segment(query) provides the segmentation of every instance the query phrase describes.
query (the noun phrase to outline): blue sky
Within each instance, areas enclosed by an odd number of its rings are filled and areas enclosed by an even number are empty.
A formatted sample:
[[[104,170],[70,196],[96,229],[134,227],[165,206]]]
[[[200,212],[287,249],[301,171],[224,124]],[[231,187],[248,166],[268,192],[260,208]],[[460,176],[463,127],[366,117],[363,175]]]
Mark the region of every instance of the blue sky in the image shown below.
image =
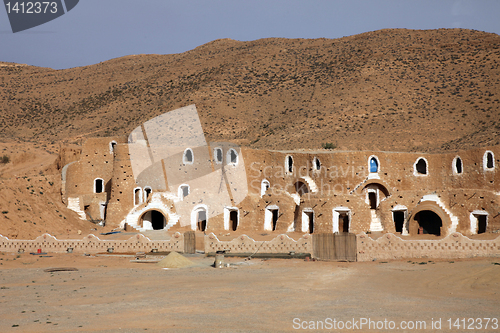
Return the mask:
[[[5,7],[0,8],[0,61],[13,62],[59,69],[88,65],[131,54],[167,54],[184,52],[215,39],[228,38],[245,41],[271,37],[302,38],[337,38],[385,28],[431,29],[440,28],[467,28],[500,34],[500,0],[425,0],[417,1],[395,0],[228,0],[81,0],[75,8],[61,17],[37,27],[13,34],[10,27]]]

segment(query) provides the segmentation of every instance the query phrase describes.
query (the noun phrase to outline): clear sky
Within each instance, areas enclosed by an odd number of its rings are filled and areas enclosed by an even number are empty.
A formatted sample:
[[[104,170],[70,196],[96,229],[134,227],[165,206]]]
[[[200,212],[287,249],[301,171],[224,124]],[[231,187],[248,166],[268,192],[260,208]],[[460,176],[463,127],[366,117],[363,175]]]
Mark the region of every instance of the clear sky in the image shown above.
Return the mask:
[[[337,38],[385,28],[431,29],[440,28],[466,28],[500,34],[500,0],[422,0],[416,1],[398,0],[209,0],[81,0],[76,7],[61,17],[37,27],[12,34],[5,7],[0,7],[0,61],[13,62],[59,69],[88,65],[131,54],[167,54],[184,52],[215,39],[228,38],[245,41],[271,37],[302,38]]]

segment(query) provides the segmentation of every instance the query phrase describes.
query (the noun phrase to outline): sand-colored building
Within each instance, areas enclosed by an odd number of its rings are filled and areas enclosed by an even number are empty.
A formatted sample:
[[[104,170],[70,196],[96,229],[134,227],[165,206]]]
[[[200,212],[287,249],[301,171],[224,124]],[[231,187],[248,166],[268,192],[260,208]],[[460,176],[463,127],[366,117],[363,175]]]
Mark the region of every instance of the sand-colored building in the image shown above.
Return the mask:
[[[83,220],[105,221],[106,225],[136,228],[140,231],[153,230],[218,232],[227,230],[233,233],[337,233],[386,232],[415,236],[429,234],[444,236],[457,232],[467,235],[497,232],[500,228],[500,146],[439,154],[331,150],[307,151],[275,151],[250,149],[227,143],[206,143],[195,118],[173,126],[171,118],[156,118],[140,126],[127,137],[93,138],[86,141],[80,150],[62,149],[60,158],[66,164],[62,171],[62,198],[69,208],[77,212]],[[193,115],[196,109],[191,106],[176,111]],[[173,133],[179,133],[173,143]]]

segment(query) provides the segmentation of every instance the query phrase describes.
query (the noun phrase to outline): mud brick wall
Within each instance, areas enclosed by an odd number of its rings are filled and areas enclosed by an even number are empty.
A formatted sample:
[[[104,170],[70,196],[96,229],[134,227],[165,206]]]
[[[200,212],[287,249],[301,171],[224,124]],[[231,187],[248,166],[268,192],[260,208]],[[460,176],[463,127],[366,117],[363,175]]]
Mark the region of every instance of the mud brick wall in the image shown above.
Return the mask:
[[[332,232],[333,210],[337,207],[346,207],[351,211],[350,232],[359,233],[368,231],[370,227],[370,212],[365,187],[370,184],[384,187],[389,194],[382,197],[378,211],[384,230],[388,232],[396,232],[392,216],[392,209],[403,204],[412,218],[419,210],[421,197],[430,194],[436,194],[447,208],[459,221],[456,231],[470,235],[470,213],[478,209],[489,213],[487,232],[492,232],[500,229],[500,203],[496,194],[500,191],[500,147],[496,146],[444,154],[410,153],[363,151],[356,152],[330,151],[307,152],[293,151],[284,152],[244,149],[250,200],[255,207],[242,223],[249,219],[248,229],[257,232],[264,228],[264,208],[272,204],[279,207],[282,222],[286,225],[292,224],[294,210],[301,211],[306,207],[314,211],[314,233]],[[318,191],[300,196],[300,205],[296,208],[284,191],[295,193],[294,185],[299,181],[316,185]],[[376,178],[368,179],[369,161],[372,156],[377,159],[379,168]],[[490,151],[495,155],[494,168],[485,171],[484,164],[485,151]],[[427,162],[427,175],[415,174],[415,164],[420,158]],[[261,183],[265,178],[270,184],[270,189],[261,197]],[[462,163],[462,173],[458,174],[454,169],[458,157]],[[292,157],[293,165],[292,172],[287,172],[287,157]],[[445,216],[443,231],[450,227],[451,223],[449,216]],[[320,170],[314,169],[316,159],[320,161]]]
[[[393,234],[387,234],[375,240],[364,234],[357,235],[357,261],[364,261],[402,259],[420,258],[424,259],[453,259],[483,257],[500,257],[500,236],[492,240],[472,240],[459,233],[453,233],[446,237],[441,239],[431,240],[404,240]]]
[[[231,253],[287,253],[291,252],[302,253],[312,253],[312,237],[309,235],[305,235],[297,241],[284,234],[280,235],[269,241],[256,241],[246,235],[242,235],[230,241],[221,241],[212,233],[205,236],[205,253],[212,253],[218,251],[225,250]]]
[[[114,252],[122,253],[151,252],[154,248],[161,252],[169,251],[184,252],[184,238],[182,234],[176,232],[170,240],[156,240],[152,241],[144,235],[136,235],[127,240],[102,240],[92,234],[87,236],[83,239],[75,240],[59,240],[49,234],[45,234],[40,236],[34,240],[12,240],[0,235],[0,252],[24,252],[28,253],[35,252],[40,248],[42,252],[53,253],[66,253],[70,248],[73,253],[95,253],[106,252],[111,248]]]

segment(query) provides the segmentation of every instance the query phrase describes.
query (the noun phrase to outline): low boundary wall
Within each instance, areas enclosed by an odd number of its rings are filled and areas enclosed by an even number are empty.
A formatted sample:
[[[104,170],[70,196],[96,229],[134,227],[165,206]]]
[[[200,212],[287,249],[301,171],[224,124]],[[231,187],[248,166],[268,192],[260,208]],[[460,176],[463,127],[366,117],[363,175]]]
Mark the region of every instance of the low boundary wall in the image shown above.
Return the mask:
[[[278,235],[273,239],[269,241],[256,241],[246,235],[241,235],[230,241],[220,241],[215,234],[212,233],[205,236],[204,245],[205,243],[205,253],[212,253],[218,251],[225,250],[231,253],[287,253],[291,252],[300,253],[312,253],[313,249],[311,235],[305,235],[298,239],[297,241],[284,234]]]
[[[184,252],[184,239],[183,235],[179,233],[175,233],[170,240],[151,240],[147,237],[141,234],[137,234],[126,240],[102,240],[92,234],[86,236],[82,239],[74,240],[59,240],[49,234],[42,235],[33,240],[12,240],[0,235],[0,252],[28,252],[26,253],[37,252],[40,248],[41,252],[56,253],[72,252],[75,253],[92,253],[107,252],[109,248],[114,252],[134,253],[139,252],[150,252],[155,248],[158,252],[171,251]]]
[[[364,261],[419,258],[434,259],[453,259],[483,257],[500,257],[500,237],[490,240],[472,240],[459,233],[453,233],[441,239],[433,240],[405,240],[393,234],[386,234],[375,240],[364,234],[357,234],[357,261]]]
[[[495,257],[500,258],[500,236],[491,240],[472,240],[459,233],[453,233],[444,238],[435,240],[405,240],[393,234],[386,234],[375,240],[363,233],[357,235],[357,261],[389,260],[400,259],[453,259],[483,257]],[[184,235],[178,232],[169,240],[152,240],[141,234],[137,234],[126,240],[102,240],[92,234],[77,240],[59,240],[48,234],[42,235],[33,240],[12,240],[0,235],[0,252],[36,252],[39,248],[42,252],[55,253],[62,253],[70,251],[77,253],[92,253],[107,252],[109,248],[114,252],[134,253],[139,252],[150,252],[155,249],[159,252],[173,251],[184,252]],[[224,250],[234,253],[313,253],[313,236],[306,234],[296,241],[285,234],[277,235],[274,239],[267,241],[256,241],[245,235],[238,236],[230,241],[220,241],[214,233],[204,236],[205,253],[214,252]]]

